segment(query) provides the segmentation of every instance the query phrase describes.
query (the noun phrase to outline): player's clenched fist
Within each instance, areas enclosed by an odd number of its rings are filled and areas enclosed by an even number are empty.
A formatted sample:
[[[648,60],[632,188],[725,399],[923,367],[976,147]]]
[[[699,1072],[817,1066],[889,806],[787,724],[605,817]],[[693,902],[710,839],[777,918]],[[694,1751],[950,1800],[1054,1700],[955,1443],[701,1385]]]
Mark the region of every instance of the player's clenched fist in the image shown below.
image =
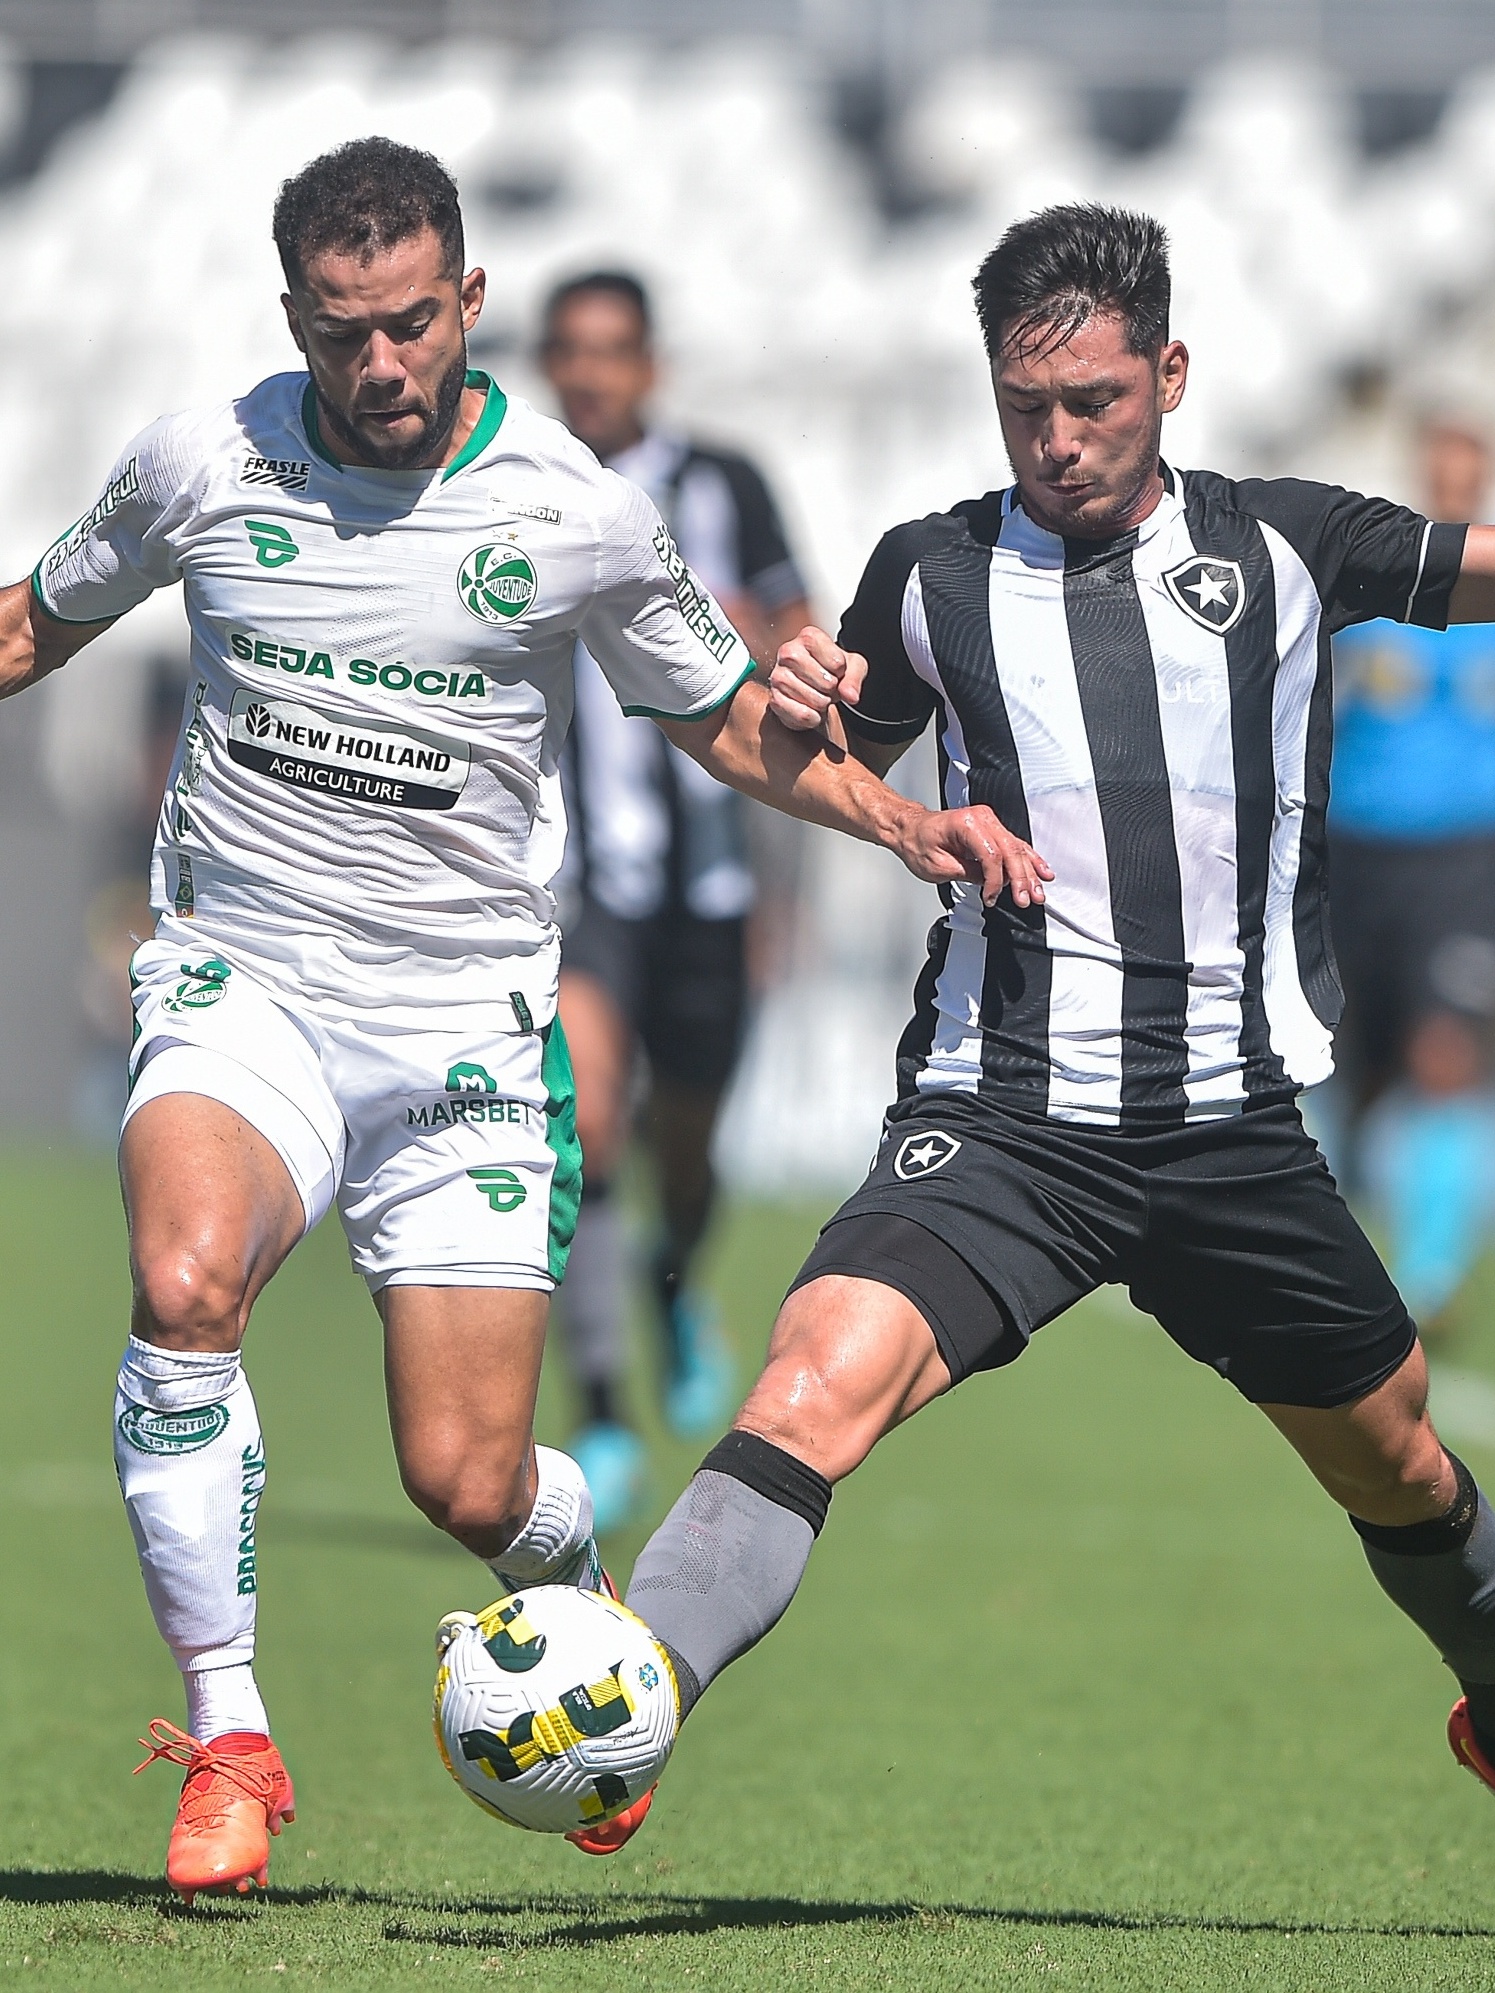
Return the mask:
[[[1007,885],[1017,907],[1044,904],[1044,882],[1054,879],[1053,869],[1027,842],[1008,830],[988,807],[976,806],[958,810],[927,812],[910,822],[897,846],[904,863],[918,877],[938,884],[962,879],[981,884],[983,903],[993,905]]]
[[[794,730],[810,730],[824,726],[828,713],[838,703],[857,705],[867,669],[867,660],[858,653],[845,651],[825,632],[812,625],[780,647],[770,679],[771,710],[783,725]]]

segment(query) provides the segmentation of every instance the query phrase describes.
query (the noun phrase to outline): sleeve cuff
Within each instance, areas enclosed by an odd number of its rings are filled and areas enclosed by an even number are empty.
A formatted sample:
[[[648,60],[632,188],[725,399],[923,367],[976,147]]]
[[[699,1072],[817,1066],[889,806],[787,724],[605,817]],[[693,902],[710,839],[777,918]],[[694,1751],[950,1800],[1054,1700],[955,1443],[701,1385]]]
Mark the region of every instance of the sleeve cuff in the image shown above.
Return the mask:
[[[1409,601],[1405,621],[1437,630],[1444,630],[1448,624],[1451,594],[1458,579],[1468,530],[1466,525],[1435,523],[1429,526],[1422,570]]]
[[[729,686],[708,704],[687,712],[672,712],[641,705],[622,705],[624,715],[687,723],[703,720],[730,703],[742,686],[756,672],[756,663],[750,658],[746,668]]]
[[[923,732],[929,721],[929,713],[902,719],[883,719],[864,714],[859,708],[843,705],[838,708],[847,730],[867,740],[890,744],[915,740]]]

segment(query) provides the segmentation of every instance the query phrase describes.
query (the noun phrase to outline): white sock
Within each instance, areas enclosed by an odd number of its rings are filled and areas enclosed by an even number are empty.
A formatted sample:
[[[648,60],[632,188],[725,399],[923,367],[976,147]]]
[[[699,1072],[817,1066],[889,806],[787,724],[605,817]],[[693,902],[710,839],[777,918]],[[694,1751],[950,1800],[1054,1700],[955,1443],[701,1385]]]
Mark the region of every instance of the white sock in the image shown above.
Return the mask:
[[[265,1481],[264,1452],[256,1406],[237,1353],[167,1351],[131,1336],[119,1371],[115,1407],[115,1461],[155,1623],[185,1676],[233,1676],[219,1685],[188,1680],[189,1730],[204,1735],[192,1718],[230,1728],[269,1730],[252,1676],[257,1598],[254,1520]],[[231,1722],[219,1721],[219,1711],[237,1712]]]
[[[488,1563],[491,1570],[511,1589],[543,1582],[576,1584],[590,1590],[600,1585],[600,1566],[593,1541],[593,1502],[584,1475],[575,1460],[559,1450],[537,1444],[535,1451],[539,1486],[533,1507],[524,1527],[509,1548]]]
[[[204,1743],[230,1732],[260,1732],[268,1735],[268,1720],[250,1662],[228,1666],[187,1670],[183,1676],[187,1702],[187,1731]]]

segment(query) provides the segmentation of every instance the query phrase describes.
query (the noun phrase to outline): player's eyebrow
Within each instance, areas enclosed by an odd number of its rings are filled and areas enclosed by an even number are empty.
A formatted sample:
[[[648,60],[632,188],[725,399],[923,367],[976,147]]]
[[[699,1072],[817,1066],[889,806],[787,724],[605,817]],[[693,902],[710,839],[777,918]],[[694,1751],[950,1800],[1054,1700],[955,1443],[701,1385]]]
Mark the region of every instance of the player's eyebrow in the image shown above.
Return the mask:
[[[321,329],[344,330],[379,323],[399,323],[433,315],[439,309],[441,300],[433,295],[415,300],[396,310],[374,314],[345,316],[329,310],[317,310],[312,315],[312,322]]]

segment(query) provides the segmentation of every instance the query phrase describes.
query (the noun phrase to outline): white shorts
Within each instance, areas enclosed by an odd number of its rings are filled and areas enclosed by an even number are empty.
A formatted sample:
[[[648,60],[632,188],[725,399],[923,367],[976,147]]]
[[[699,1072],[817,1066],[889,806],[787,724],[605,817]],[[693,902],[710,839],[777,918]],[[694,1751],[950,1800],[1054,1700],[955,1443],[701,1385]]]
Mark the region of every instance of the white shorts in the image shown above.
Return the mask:
[[[158,939],[143,943],[131,963],[136,1029],[125,1123],[149,1101],[173,1092],[204,1095],[233,1109],[277,1150],[300,1194],[309,1231],[336,1200],[355,1266],[375,1291],[389,1284],[553,1289],[564,1271],[580,1198],[581,1166],[570,1059],[558,1020],[537,1031],[416,1028],[330,1014],[321,1006],[292,1006],[256,981],[240,955],[232,966],[208,950]]]

